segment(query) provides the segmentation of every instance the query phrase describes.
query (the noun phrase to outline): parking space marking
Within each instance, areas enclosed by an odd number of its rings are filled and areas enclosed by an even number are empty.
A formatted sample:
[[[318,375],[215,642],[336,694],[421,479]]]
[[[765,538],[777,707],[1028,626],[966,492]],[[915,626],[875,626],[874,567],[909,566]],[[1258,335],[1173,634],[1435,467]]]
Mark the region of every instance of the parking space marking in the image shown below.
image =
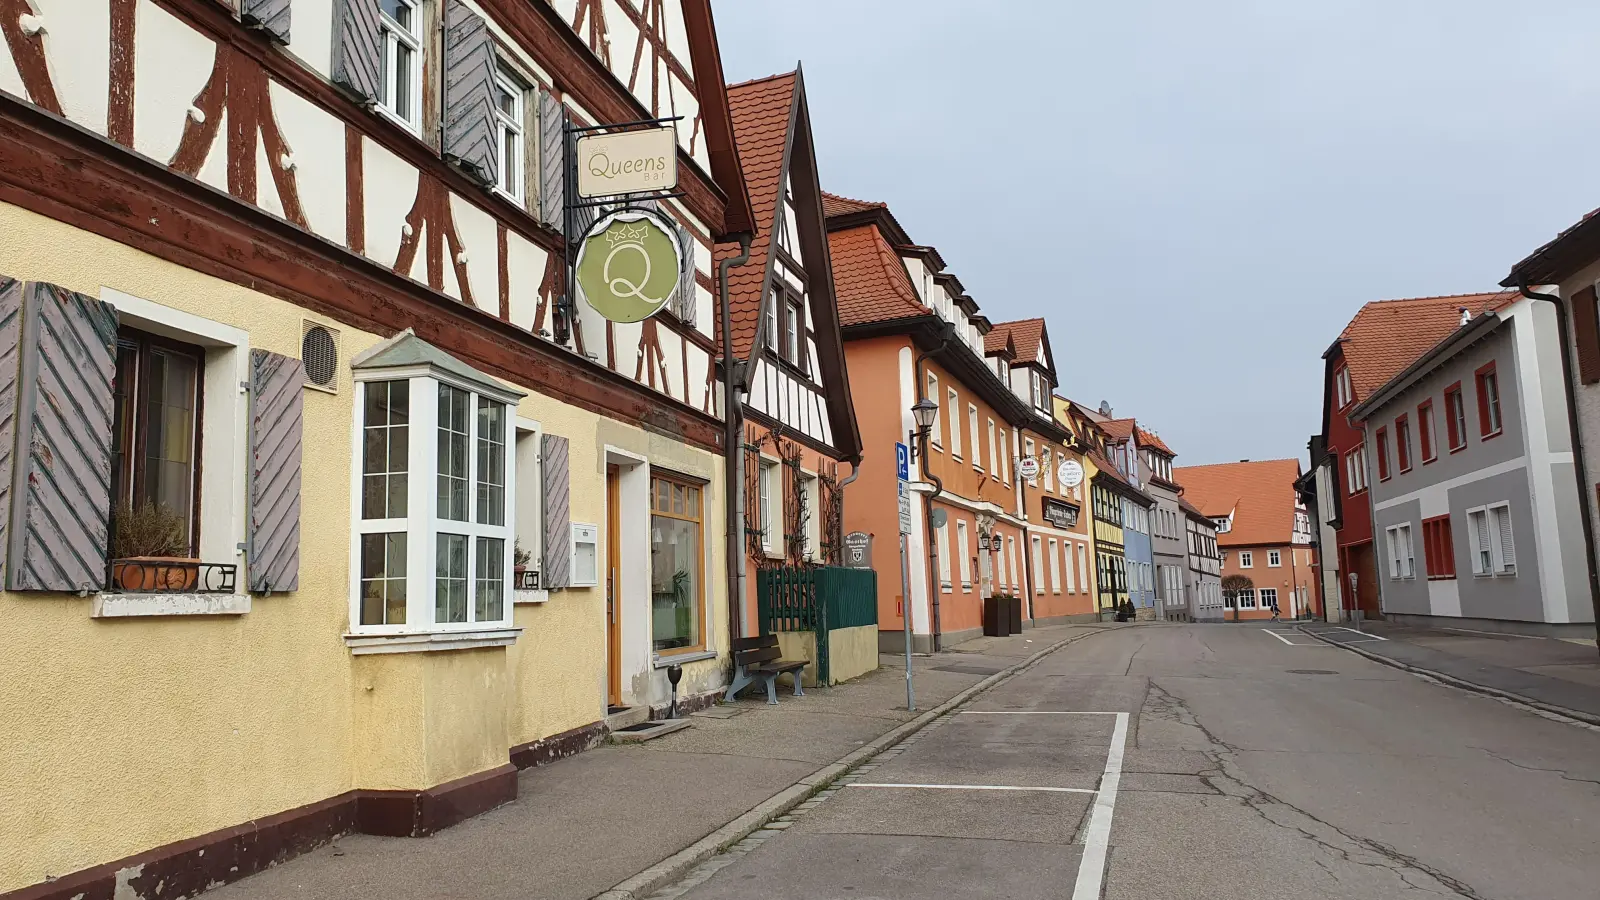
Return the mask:
[[[1275,637],[1287,645],[1292,646],[1296,646],[1284,636],[1270,629],[1263,628],[1262,631]]]
[[[1086,836],[1086,841],[1072,900],[1099,900],[1109,846],[1110,831],[1120,779],[1129,723],[1129,713],[1118,712],[1100,786],[1093,804]]]
[[[1024,792],[1050,792],[1096,794],[1097,790],[1079,788],[1043,786],[988,785],[962,784],[898,783],[873,783],[853,782],[846,786],[856,788],[920,789],[943,790],[1007,791]]]
[[[959,715],[1080,715],[1089,716],[1112,715],[1127,715],[1124,713],[1112,713],[1101,711],[1017,711],[961,710]]]
[[[1364,632],[1354,629],[1341,626],[1335,626],[1338,630],[1342,630],[1360,635],[1370,640],[1387,641],[1388,639],[1372,633]]]

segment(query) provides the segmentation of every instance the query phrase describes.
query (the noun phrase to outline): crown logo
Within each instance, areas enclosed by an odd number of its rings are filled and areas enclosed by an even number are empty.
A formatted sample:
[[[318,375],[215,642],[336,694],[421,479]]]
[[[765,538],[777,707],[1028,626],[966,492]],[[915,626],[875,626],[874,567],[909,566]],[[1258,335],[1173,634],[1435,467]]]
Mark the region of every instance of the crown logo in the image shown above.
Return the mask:
[[[607,243],[613,247],[619,247],[631,244],[642,245],[647,234],[646,226],[642,223],[636,226],[619,223],[618,227],[609,230],[606,235]]]

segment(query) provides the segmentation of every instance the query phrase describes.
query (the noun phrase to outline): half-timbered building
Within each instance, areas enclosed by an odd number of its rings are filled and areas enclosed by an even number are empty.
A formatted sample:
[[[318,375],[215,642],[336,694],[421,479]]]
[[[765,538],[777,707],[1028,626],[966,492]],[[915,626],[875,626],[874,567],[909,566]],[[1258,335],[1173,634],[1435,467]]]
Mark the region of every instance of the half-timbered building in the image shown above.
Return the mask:
[[[13,820],[0,853],[0,893],[28,888],[30,897],[189,895],[350,831],[422,835],[516,796],[516,770],[603,740],[610,710],[641,716],[670,699],[666,668],[681,665],[680,697],[697,703],[724,684],[728,645],[723,434],[712,247],[751,226],[708,0],[0,0],[0,479],[2,756],[41,764],[0,767],[0,793]],[[675,118],[678,180],[674,195],[648,202],[670,221],[688,266],[665,310],[636,324],[614,324],[570,298],[567,247],[605,208],[572,206],[571,128]]]
[[[839,563],[842,550],[843,496],[841,485],[861,460],[861,443],[846,373],[803,74],[799,70],[731,86],[727,94],[755,223],[746,261],[729,269],[730,333],[746,389],[741,405],[743,445],[737,449],[743,464],[744,554],[743,627],[748,635],[761,633],[755,600],[758,569]],[[738,260],[741,246],[724,244],[717,249],[718,260]]]

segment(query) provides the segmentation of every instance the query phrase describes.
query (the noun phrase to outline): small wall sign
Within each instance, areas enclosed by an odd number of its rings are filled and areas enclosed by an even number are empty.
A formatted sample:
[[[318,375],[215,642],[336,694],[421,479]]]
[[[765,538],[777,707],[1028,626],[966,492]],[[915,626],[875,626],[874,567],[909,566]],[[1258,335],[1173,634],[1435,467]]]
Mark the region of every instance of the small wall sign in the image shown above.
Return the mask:
[[[1058,468],[1058,479],[1061,485],[1066,488],[1074,488],[1083,482],[1084,475],[1083,466],[1076,460],[1069,458],[1062,460]]]
[[[846,567],[853,568],[872,569],[872,536],[866,533],[857,531],[847,534],[844,538],[844,563]]]
[[[1031,482],[1036,479],[1040,471],[1040,465],[1039,460],[1031,456],[1027,456],[1020,458],[1017,464],[1017,474],[1021,477]]]
[[[1041,497],[1043,518],[1055,527],[1064,529],[1076,527],[1079,520],[1080,510],[1078,506],[1066,503],[1047,497]]]

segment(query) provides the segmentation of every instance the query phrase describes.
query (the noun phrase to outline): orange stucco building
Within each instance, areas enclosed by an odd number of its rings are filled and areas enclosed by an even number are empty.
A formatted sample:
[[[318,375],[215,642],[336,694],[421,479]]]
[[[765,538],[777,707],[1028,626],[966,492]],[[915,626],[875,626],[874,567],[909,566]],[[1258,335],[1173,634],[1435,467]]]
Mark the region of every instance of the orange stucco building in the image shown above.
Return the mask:
[[[1316,551],[1312,544],[1309,516],[1292,486],[1301,473],[1298,460],[1286,459],[1174,468],[1174,479],[1183,485],[1184,497],[1217,525],[1217,542],[1223,557],[1220,573],[1224,590],[1224,618],[1229,621],[1271,619],[1272,601],[1276,599],[1282,618],[1322,614]],[[1228,576],[1246,576],[1253,586],[1243,591],[1228,592]]]
[[[831,259],[847,361],[866,462],[860,477],[846,492],[845,531],[871,534],[879,580],[879,639],[886,650],[900,648],[908,604],[916,649],[936,649],[981,633],[986,598],[1018,598],[1022,625],[1093,613],[1092,583],[1083,565],[1092,560],[1080,483],[1076,489],[1059,487],[1059,463],[1072,456],[1069,432],[1054,420],[1050,395],[1056,381],[1041,320],[993,325],[932,248],[913,244],[885,205],[825,195]],[[939,407],[924,449],[918,447],[910,473],[911,534],[906,535],[909,591],[903,590],[899,570],[900,528],[895,443],[914,444],[911,406],[926,397]],[[1048,450],[1051,470],[1023,480],[1017,470],[1024,456],[1041,466]],[[1026,339],[1019,353],[1017,333]]]

